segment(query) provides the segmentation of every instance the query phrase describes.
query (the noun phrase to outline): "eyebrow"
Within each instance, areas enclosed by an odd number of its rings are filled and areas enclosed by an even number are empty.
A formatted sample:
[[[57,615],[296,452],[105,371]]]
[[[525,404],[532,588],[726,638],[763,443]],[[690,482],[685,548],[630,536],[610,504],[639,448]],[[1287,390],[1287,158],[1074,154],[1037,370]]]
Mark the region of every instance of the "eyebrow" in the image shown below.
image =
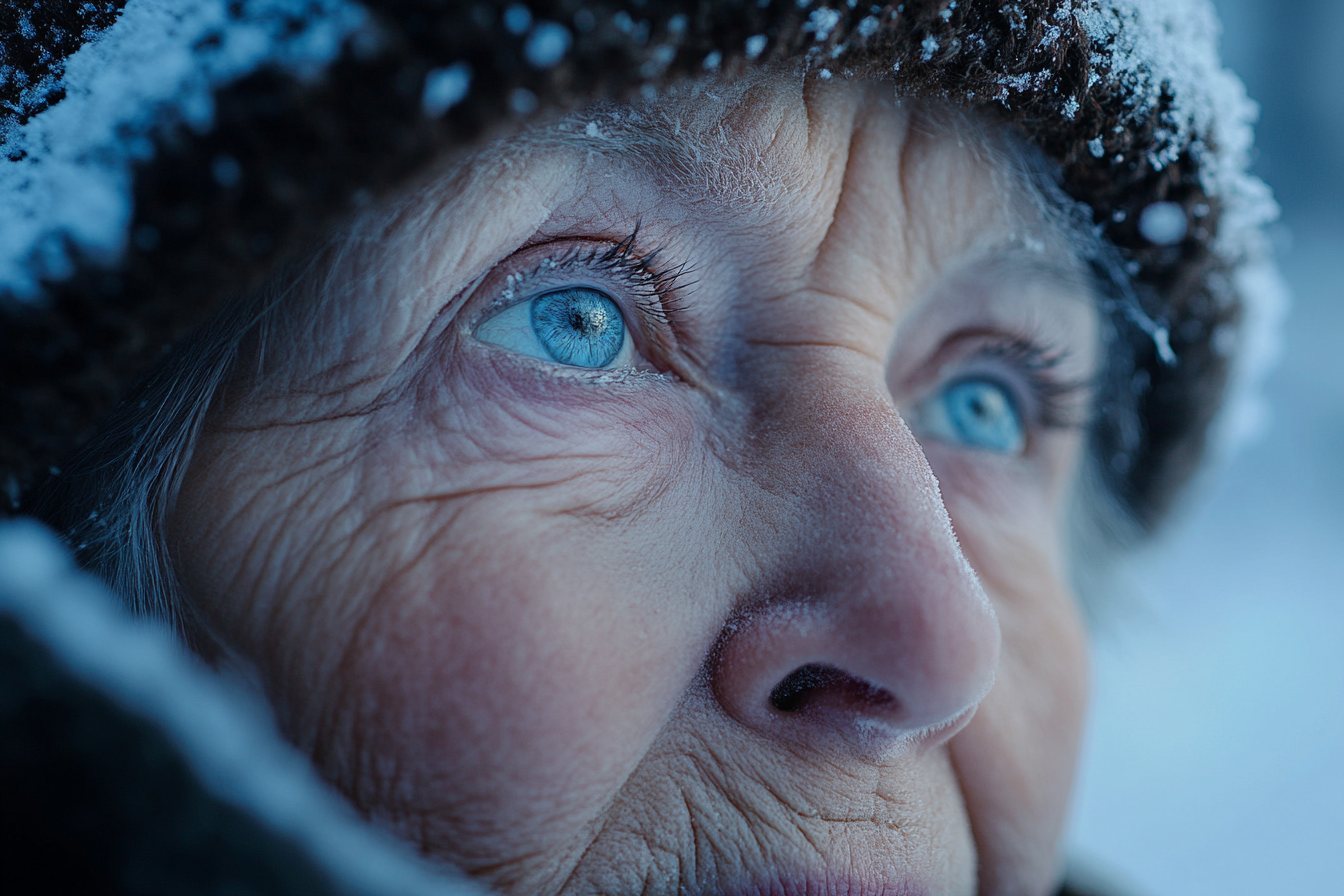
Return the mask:
[[[1064,246],[1065,252],[1053,251],[1041,240],[1015,238],[998,242],[975,256],[965,267],[965,271],[977,276],[1005,272],[1062,287],[1070,291],[1082,289],[1095,294],[1098,286],[1096,275],[1083,257],[1074,252],[1072,246]],[[1069,243],[1073,242],[1066,233],[1063,238]]]

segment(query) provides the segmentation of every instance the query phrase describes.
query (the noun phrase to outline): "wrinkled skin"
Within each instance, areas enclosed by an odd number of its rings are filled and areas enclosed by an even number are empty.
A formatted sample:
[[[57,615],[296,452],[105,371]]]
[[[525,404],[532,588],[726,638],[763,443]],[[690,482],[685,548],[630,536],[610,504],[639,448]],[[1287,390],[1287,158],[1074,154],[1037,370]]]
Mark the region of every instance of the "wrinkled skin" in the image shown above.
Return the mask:
[[[223,651],[253,664],[286,732],[364,813],[434,856],[513,894],[1044,894],[1053,887],[1084,699],[1085,639],[1064,573],[1065,507],[1078,477],[1083,431],[1045,421],[1031,376],[1085,381],[1097,362],[1097,313],[1064,239],[1045,222],[987,126],[893,100],[889,86],[773,76],[740,88],[718,86],[642,110],[583,113],[462,160],[357,232],[344,253],[327,259],[308,303],[287,307],[212,410],[168,532],[192,606]],[[580,281],[614,296],[631,328],[635,352],[618,373],[577,370],[478,337],[481,321],[542,286]],[[1004,454],[921,431],[919,409],[966,368],[987,368],[1019,396],[1026,446]],[[682,276],[641,298],[620,273],[572,258],[622,242],[639,226],[629,254]],[[1046,346],[1059,357],[1041,373],[995,347],[1014,339]],[[788,702],[770,696],[791,671],[825,666]]]

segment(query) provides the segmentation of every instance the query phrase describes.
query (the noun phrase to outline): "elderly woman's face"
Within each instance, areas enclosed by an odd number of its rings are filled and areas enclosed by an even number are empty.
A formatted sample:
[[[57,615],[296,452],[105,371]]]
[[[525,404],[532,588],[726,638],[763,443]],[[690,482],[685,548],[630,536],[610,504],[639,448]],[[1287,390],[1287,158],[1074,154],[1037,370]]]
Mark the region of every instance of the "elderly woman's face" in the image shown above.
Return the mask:
[[[515,894],[1033,894],[1050,888],[1084,700],[1084,639],[1063,573],[1064,507],[1076,478],[1097,339],[1096,312],[1068,251],[981,128],[899,104],[886,87],[779,76],[719,97],[708,91],[651,108],[583,114],[470,158],[369,228],[322,274],[321,301],[284,313],[217,405],[190,469],[169,531],[190,601],[216,639],[256,665],[286,731],[364,812],[432,854]]]

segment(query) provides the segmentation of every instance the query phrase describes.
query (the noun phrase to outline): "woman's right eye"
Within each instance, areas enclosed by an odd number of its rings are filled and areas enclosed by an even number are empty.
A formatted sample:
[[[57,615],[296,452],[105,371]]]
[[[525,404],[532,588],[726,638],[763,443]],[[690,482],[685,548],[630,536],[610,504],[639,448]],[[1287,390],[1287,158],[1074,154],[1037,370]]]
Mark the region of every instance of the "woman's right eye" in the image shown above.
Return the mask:
[[[615,301],[602,291],[589,287],[568,287],[547,292],[509,307],[489,318],[478,327],[475,334],[478,339],[533,357],[560,364],[588,369],[607,369],[631,366],[634,360],[634,344],[623,315]]]

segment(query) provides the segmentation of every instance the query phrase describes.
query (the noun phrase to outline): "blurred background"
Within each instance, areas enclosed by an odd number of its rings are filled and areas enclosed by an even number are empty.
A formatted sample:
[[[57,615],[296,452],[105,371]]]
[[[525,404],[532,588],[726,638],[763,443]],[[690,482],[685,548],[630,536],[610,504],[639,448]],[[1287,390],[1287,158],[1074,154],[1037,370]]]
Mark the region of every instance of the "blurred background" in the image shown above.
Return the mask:
[[[1070,834],[1076,864],[1106,875],[1137,896],[1238,896],[1242,894],[1344,894],[1344,585],[1344,1],[1215,0],[1224,22],[1223,55],[1261,106],[1255,171],[1272,186],[1284,213],[1273,237],[1293,297],[1279,360],[1265,387],[1273,412],[1266,431],[1204,482],[1160,546],[1138,557],[1125,571],[1123,599],[1097,633],[1094,661],[1094,703]]]

